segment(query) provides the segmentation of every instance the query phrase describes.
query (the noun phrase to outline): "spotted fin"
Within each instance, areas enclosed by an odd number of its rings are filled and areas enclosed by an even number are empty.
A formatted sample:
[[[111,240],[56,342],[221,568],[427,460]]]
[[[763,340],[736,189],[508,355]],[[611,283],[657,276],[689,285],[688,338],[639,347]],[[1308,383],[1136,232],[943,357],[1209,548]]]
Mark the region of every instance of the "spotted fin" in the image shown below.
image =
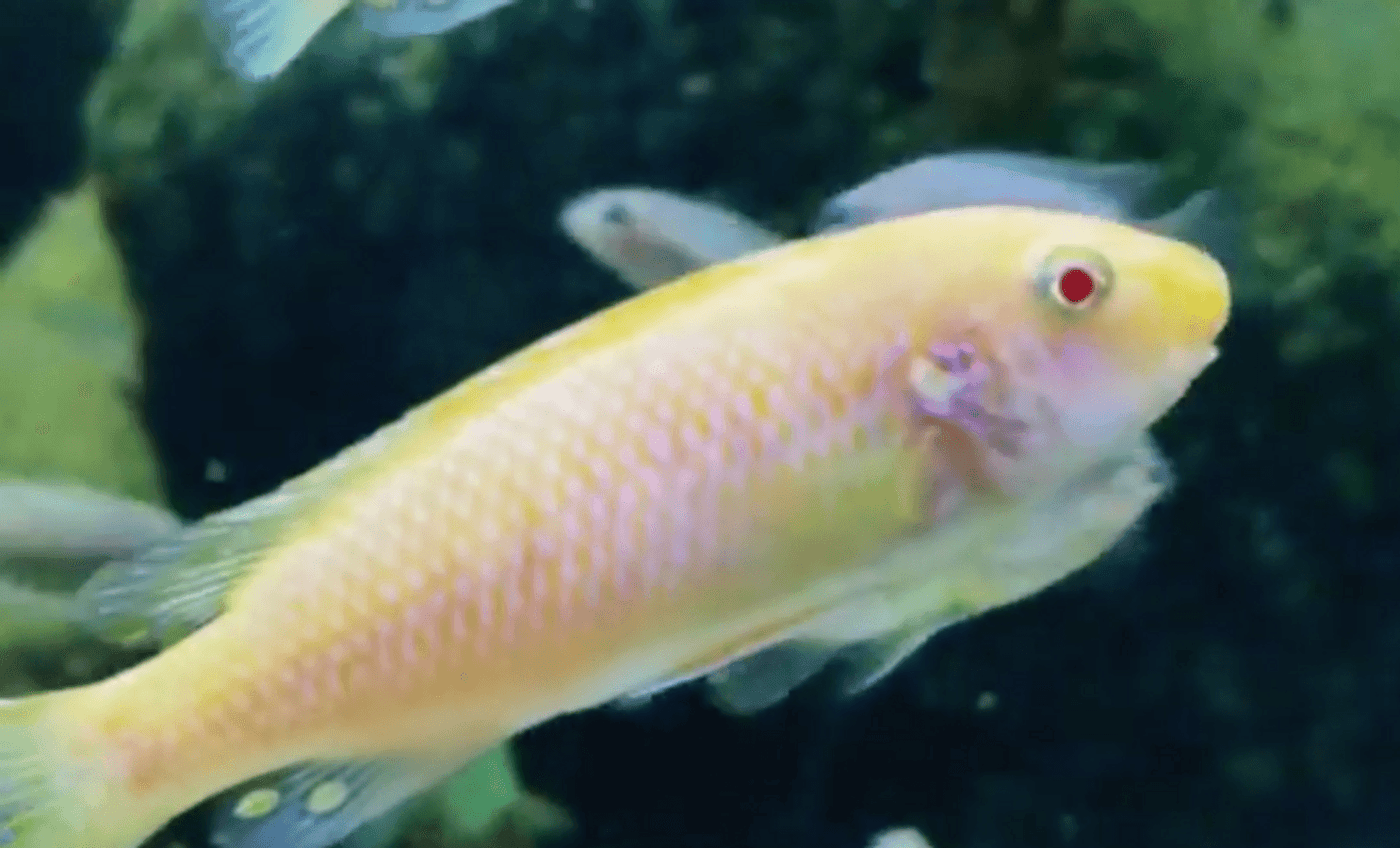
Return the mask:
[[[202,11],[231,68],[245,79],[256,81],[273,77],[285,68],[326,24],[349,4],[349,0],[201,0]]]
[[[401,37],[437,34],[488,14],[513,2],[513,0],[365,0],[359,5],[360,16],[364,26],[373,33],[389,37]]]
[[[218,798],[211,823],[210,843],[219,848],[262,848],[267,845],[282,848],[324,848],[341,840],[373,820],[389,815],[415,796],[445,780],[465,759],[446,758],[430,760],[385,760],[315,763],[269,775],[248,783]]]
[[[790,642],[777,645],[731,663],[707,678],[708,693],[712,703],[725,712],[737,715],[749,715],[776,705],[797,688],[821,672],[833,658],[835,649],[819,645]]]

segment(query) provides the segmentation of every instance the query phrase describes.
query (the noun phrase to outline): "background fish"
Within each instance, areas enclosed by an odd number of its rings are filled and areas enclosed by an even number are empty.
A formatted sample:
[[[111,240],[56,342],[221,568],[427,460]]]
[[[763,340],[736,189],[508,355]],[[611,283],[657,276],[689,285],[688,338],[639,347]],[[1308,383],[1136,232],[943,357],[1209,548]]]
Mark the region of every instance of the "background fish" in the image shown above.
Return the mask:
[[[183,526],[177,517],[158,506],[70,483],[14,479],[0,482],[0,567],[0,645],[7,649],[67,641],[80,634],[81,619],[71,592],[97,567],[108,560],[130,557]]]
[[[718,205],[658,189],[639,187],[618,187],[594,190],[568,203],[559,216],[562,229],[581,247],[635,289],[647,289],[715,263],[733,259],[781,243],[784,239],[741,214]]]
[[[0,559],[34,559],[78,561],[127,558],[183,526],[178,517],[159,506],[96,490],[83,485],[51,481],[25,480],[0,480]]]
[[[1161,186],[1163,176],[1161,166],[1145,162],[1102,163],[1028,153],[983,150],[929,156],[886,170],[824,203],[810,227],[813,233],[838,231],[886,219],[933,210],[982,205],[1012,205],[1079,212],[1133,224],[1198,245],[1222,259],[1234,259],[1241,234],[1240,213],[1218,189],[1206,189],[1189,196],[1178,208],[1158,217],[1143,218],[1137,211]]]
[[[196,801],[262,774],[306,762],[290,825],[264,843],[301,847],[297,834],[331,820],[363,821],[386,810],[422,775],[443,775],[500,739],[554,716],[709,676],[786,644],[862,649],[865,686],[940,617],[987,609],[1058,579],[1040,555],[1020,559],[983,551],[1043,505],[1136,460],[1145,432],[1211,360],[1230,302],[1220,265],[1192,247],[1106,220],[1026,209],[980,208],[915,216],[777,248],[634,297],[525,348],[268,495],[205,519],[129,562],[106,566],[82,592],[87,621],[102,631],[194,632],[146,662],[100,683],[0,703],[0,841],[16,848],[128,848]],[[285,799],[261,794],[247,803],[265,814]]]
[[[355,5],[365,28],[380,35],[398,37],[441,33],[508,5],[514,0],[200,0],[205,18],[218,40],[230,67],[241,76],[252,81],[274,77],[293,60],[328,22],[348,6]]]

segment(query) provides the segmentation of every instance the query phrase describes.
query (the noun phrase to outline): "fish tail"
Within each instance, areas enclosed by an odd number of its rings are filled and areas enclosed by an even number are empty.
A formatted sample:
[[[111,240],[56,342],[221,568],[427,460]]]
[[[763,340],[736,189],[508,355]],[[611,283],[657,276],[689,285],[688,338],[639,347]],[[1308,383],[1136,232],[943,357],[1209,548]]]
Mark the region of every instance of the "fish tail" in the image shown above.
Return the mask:
[[[111,802],[114,796],[104,761],[97,756],[80,754],[72,726],[64,721],[72,698],[81,697],[85,687],[10,699],[0,699],[0,844],[9,848],[134,848],[163,822],[136,822],[128,809],[116,810]]]

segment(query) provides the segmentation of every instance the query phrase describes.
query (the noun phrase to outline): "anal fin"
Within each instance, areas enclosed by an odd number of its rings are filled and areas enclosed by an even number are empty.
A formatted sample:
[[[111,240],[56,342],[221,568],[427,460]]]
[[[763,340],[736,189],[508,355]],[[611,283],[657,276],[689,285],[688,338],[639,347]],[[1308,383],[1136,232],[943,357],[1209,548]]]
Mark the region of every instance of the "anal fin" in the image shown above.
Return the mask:
[[[474,757],[433,757],[312,763],[268,775],[238,787],[218,799],[212,820],[210,843],[221,848],[324,848],[346,838],[366,824],[392,814],[413,798],[439,784]],[[507,759],[504,768],[512,781]]]

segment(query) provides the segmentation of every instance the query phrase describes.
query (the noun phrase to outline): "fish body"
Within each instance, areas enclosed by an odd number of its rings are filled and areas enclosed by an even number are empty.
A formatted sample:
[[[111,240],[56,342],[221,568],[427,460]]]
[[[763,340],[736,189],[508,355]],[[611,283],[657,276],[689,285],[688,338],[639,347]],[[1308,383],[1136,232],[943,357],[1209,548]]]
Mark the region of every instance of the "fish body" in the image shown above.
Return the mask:
[[[271,78],[283,70],[327,23],[350,6],[355,6],[363,25],[372,32],[388,37],[402,37],[440,33],[485,16],[514,0],[200,0],[203,16],[218,41],[229,66],[243,78],[253,81]]]
[[[183,808],[259,775],[309,762],[314,770],[365,762],[300,785],[302,818],[270,844],[293,845],[308,816],[364,820],[506,737],[552,717],[705,677],[733,685],[727,669],[787,645],[868,647],[874,658],[896,655],[950,610],[963,615],[1017,599],[1085,562],[985,554],[984,547],[1036,510],[1102,474],[1105,461],[1141,452],[1146,432],[1216,355],[1214,342],[1228,314],[1228,285],[1219,265],[1195,248],[1106,220],[1027,209],[979,208],[908,217],[710,267],[591,316],[503,360],[267,495],[201,521],[131,561],[104,567],[81,593],[88,622],[109,632],[138,626],[170,647],[104,682],[0,703],[0,841],[14,848],[131,848]],[[274,813],[281,794],[271,791],[239,800],[245,820]],[[951,578],[968,563],[1000,572]]]
[[[743,215],[719,205],[659,189],[623,186],[593,190],[569,202],[559,216],[560,225],[572,240],[634,289],[646,290],[715,263],[727,261],[777,245],[784,239]]]
[[[1159,165],[1146,162],[1105,163],[1037,154],[988,150],[973,150],[924,157],[887,170],[829,199],[820,209],[810,228],[813,233],[834,232],[896,217],[934,210],[984,205],[1011,205],[1077,212],[1133,224],[1198,245],[1219,257],[1234,260],[1239,249],[1241,214],[1218,189],[1197,191],[1174,209],[1158,217],[1142,217],[1137,211],[1161,185],[1163,174]]]

